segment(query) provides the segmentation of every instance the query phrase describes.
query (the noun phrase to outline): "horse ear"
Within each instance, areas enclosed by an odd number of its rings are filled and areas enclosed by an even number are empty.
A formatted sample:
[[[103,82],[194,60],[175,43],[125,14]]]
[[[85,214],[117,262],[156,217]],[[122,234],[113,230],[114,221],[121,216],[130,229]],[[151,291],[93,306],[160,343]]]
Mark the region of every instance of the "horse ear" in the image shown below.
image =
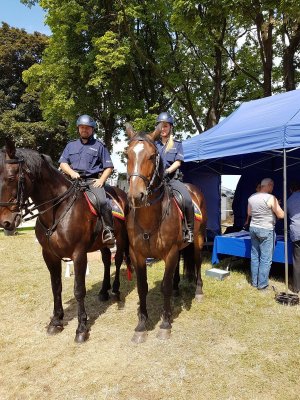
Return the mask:
[[[5,146],[6,152],[8,156],[10,159],[14,159],[15,157],[16,149],[14,141],[9,138],[6,138],[5,141]]]
[[[126,132],[129,138],[130,139],[136,135],[136,133],[133,129],[132,125],[128,123],[125,123]]]
[[[159,123],[156,127],[154,131],[153,132],[148,134],[149,137],[154,141],[158,139],[161,133],[162,127],[162,123]]]

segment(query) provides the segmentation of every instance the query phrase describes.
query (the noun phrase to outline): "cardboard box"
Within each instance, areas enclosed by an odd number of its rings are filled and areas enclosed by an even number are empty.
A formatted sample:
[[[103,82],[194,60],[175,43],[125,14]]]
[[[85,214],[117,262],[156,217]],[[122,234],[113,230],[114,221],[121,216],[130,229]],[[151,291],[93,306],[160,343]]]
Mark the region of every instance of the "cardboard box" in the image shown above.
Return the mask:
[[[223,270],[216,268],[212,268],[208,270],[206,270],[205,275],[211,277],[215,278],[219,280],[223,280],[230,275],[230,272],[225,270]]]

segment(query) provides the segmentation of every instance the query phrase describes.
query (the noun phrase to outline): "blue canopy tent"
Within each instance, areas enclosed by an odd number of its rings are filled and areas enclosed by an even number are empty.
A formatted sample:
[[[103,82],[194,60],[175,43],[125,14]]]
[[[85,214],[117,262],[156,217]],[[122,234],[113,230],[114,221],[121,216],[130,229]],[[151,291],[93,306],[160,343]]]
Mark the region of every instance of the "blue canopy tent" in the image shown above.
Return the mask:
[[[289,180],[292,180],[292,175],[296,176],[300,166],[300,89],[243,103],[238,109],[214,127],[207,131],[183,142],[184,156],[185,163],[183,169],[186,180],[200,186],[206,196],[206,188],[201,182],[201,174],[208,173],[218,176],[225,174],[234,174],[241,175],[241,179],[246,176],[246,180],[243,184],[245,195],[248,196],[255,191],[255,185],[257,181],[265,177],[273,177],[275,181],[275,189],[274,193],[277,197],[286,201],[287,171],[289,171]],[[287,236],[287,221],[285,217],[285,236]],[[278,191],[282,185],[282,192],[278,196]],[[208,214],[210,219],[209,207],[212,204],[208,203]],[[219,218],[220,213],[215,217]],[[278,184],[283,181],[283,185]]]

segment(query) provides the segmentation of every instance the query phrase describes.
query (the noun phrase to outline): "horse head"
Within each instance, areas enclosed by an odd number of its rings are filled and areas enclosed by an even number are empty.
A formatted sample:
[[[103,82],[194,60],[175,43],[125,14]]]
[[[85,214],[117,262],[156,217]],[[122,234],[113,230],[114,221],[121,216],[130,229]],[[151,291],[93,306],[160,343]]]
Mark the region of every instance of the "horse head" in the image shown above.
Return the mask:
[[[6,144],[0,153],[0,226],[7,230],[14,230],[21,220],[21,211],[25,201],[28,197],[28,192],[26,194],[27,180],[29,184],[29,179],[26,174],[27,170],[23,156],[17,152],[14,142],[8,139],[7,138]]]
[[[162,186],[163,168],[161,161],[160,156],[155,144],[155,140],[159,137],[161,130],[161,125],[160,123],[152,133],[138,133],[134,131],[130,125],[126,125],[126,131],[129,138],[128,146],[126,150],[126,155],[128,160],[127,165],[127,174],[129,182],[128,198],[131,206],[135,208],[143,207],[148,205],[148,197],[152,195]]]

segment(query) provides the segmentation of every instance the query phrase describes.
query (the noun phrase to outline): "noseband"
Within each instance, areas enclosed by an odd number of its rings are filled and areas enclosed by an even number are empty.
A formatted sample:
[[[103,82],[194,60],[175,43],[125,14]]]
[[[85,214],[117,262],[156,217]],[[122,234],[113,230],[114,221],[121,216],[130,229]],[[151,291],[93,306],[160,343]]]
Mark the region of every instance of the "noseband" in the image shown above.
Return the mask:
[[[19,164],[18,179],[17,197],[16,197],[15,201],[4,202],[0,202],[0,206],[3,207],[8,207],[17,206],[19,212],[25,203],[24,202],[24,201],[25,180],[23,167],[24,163],[24,159],[25,158],[21,157],[20,158],[4,160],[5,164]]]
[[[155,169],[153,174],[150,180],[145,176],[139,173],[135,173],[129,174],[126,176],[129,183],[131,178],[135,176],[140,178],[145,182],[146,186],[146,197],[147,197],[156,191],[162,186],[163,186],[163,181],[159,175],[159,170],[160,156],[159,152],[158,152],[154,142],[147,138],[143,138],[139,137],[140,138],[133,138],[127,143],[129,144],[133,142],[147,141],[145,142],[147,142],[155,147],[156,154],[155,163]],[[161,182],[159,186],[155,188],[153,187],[154,181],[157,176],[159,178]]]

